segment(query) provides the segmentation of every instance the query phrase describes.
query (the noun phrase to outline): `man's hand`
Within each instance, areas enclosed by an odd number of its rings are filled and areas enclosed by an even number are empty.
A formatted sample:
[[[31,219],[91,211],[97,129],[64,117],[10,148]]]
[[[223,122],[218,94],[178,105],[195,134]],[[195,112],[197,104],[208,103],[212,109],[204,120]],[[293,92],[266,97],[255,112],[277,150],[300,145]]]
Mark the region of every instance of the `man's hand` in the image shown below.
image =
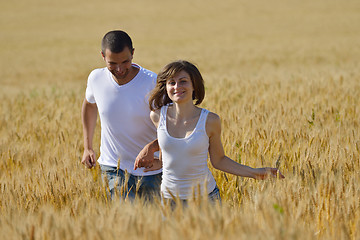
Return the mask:
[[[96,159],[95,161],[96,157],[94,151],[91,149],[85,149],[83,155],[81,162],[83,164],[88,168],[91,169],[91,168],[96,166]]]

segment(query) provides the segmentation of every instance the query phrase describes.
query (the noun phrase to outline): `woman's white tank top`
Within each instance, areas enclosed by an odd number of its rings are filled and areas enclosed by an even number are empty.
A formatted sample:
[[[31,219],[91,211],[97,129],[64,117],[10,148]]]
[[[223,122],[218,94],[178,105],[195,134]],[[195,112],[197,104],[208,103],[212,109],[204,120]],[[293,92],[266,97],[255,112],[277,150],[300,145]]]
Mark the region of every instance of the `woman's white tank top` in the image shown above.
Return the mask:
[[[210,193],[214,190],[216,183],[207,165],[209,142],[209,137],[208,137],[205,129],[207,116],[209,111],[205,109],[202,109],[199,119],[192,133],[188,136],[184,138],[177,138],[170,136],[167,130],[166,118],[168,106],[161,107],[160,120],[157,131],[158,140],[161,151],[163,164],[163,171],[161,187],[161,192],[165,198],[172,198],[171,194],[176,197],[178,196],[181,199],[190,199],[193,195],[197,196]]]

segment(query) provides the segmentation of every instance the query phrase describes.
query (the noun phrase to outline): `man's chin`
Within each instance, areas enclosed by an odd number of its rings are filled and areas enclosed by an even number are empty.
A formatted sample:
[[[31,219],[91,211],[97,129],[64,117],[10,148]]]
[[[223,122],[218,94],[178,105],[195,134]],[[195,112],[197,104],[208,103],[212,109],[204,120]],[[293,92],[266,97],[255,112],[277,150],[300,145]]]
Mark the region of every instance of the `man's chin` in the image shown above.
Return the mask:
[[[125,79],[126,76],[122,75],[121,76],[117,75],[115,75],[116,79],[121,80]]]
[[[121,80],[125,79],[128,74],[127,73],[122,75],[115,74],[117,75],[113,74],[114,75],[116,79]]]

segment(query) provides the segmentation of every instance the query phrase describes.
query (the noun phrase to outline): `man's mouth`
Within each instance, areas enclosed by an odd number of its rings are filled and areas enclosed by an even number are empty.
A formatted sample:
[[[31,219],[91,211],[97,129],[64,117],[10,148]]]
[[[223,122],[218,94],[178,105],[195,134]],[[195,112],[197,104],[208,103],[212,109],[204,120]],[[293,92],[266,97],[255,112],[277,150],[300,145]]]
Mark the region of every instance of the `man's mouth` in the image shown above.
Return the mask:
[[[121,78],[125,78],[128,72],[128,71],[123,72],[125,73],[116,72],[116,77]]]

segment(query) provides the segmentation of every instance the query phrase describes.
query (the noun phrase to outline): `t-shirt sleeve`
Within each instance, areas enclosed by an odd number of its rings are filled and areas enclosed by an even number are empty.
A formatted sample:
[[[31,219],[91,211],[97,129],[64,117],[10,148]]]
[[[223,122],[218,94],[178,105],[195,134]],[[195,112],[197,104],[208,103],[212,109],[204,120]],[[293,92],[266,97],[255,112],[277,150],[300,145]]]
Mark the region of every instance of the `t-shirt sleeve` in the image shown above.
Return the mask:
[[[157,81],[157,74],[153,73],[151,77],[152,77],[152,89],[155,88]]]
[[[90,74],[88,78],[86,91],[85,96],[86,100],[90,103],[96,103],[93,90],[92,85],[93,80],[92,77],[93,74]]]

